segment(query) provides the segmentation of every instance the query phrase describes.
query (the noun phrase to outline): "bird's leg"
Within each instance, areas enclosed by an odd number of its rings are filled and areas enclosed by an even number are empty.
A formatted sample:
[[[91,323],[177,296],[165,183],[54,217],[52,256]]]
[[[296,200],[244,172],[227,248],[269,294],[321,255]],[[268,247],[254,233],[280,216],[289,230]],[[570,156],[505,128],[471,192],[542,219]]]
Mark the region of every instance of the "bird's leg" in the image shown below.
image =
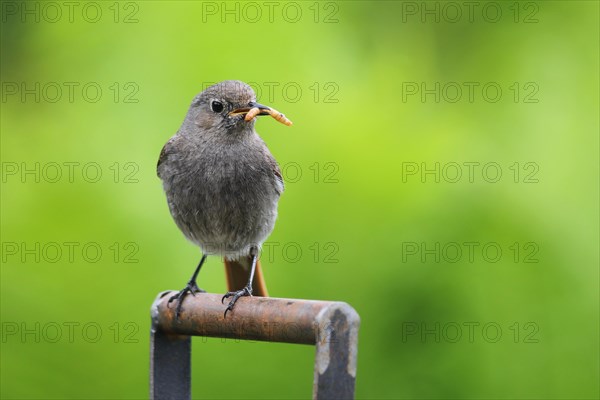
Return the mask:
[[[258,250],[255,246],[250,249],[250,254],[252,258],[251,268],[249,280],[247,284],[243,289],[236,291],[232,291],[228,292],[224,295],[222,299],[222,303],[227,298],[232,297],[224,313],[224,319],[226,316],[228,311],[232,311],[238,299],[243,296],[252,296],[252,286],[256,267],[258,254]]]
[[[183,301],[188,292],[194,296],[198,293],[204,293],[205,291],[201,289],[197,286],[196,280],[199,272],[202,266],[205,261],[207,256],[203,255],[194,273],[190,279],[185,287],[179,292],[173,296],[169,299],[168,304],[177,299],[176,320],[178,320],[180,315]]]

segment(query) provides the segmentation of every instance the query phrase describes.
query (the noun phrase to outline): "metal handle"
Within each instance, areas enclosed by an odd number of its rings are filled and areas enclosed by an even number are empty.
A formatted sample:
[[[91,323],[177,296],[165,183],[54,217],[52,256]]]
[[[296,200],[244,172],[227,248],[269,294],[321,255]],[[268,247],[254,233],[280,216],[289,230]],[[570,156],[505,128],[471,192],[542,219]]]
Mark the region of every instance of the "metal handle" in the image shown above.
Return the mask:
[[[223,317],[225,307],[221,302],[222,295],[204,293],[186,297],[179,320],[175,320],[175,307],[168,308],[169,293],[175,293],[168,291],[159,294],[151,308],[152,323],[151,336],[151,364],[150,377],[151,399],[191,399],[191,336],[201,336],[316,345],[313,399],[354,399],[358,333],[360,318],[354,309],[346,303],[336,302],[256,297],[246,297],[239,299],[233,312]]]

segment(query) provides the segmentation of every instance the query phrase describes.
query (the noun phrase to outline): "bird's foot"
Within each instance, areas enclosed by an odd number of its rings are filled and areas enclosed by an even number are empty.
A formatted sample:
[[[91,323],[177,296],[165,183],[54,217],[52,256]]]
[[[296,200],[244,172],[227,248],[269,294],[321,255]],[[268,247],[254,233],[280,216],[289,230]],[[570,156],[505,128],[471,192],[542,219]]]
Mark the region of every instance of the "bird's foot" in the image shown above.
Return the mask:
[[[198,293],[205,293],[205,290],[199,288],[195,282],[191,281],[187,283],[186,287],[171,297],[168,302],[168,306],[173,301],[177,300],[176,315],[176,320],[178,320],[181,314],[182,304],[185,297],[190,292],[194,297]]]
[[[240,290],[236,291],[231,291],[225,294],[222,299],[222,304],[225,299],[226,299],[230,297],[233,297],[232,298],[227,307],[224,313],[224,319],[226,316],[228,311],[232,311],[238,299],[243,296],[252,296],[252,288],[249,284],[247,286]]]

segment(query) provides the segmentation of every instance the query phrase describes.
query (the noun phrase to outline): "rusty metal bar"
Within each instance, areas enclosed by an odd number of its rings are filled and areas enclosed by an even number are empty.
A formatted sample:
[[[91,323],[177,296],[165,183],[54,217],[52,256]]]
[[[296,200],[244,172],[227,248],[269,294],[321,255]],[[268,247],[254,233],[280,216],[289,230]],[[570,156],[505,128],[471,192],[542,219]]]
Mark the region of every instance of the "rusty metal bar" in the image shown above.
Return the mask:
[[[316,346],[313,393],[313,399],[354,399],[358,332],[360,319],[354,309],[346,303],[291,299],[252,297],[240,298],[236,304],[235,309],[224,318],[225,307],[221,302],[222,295],[204,293],[186,297],[179,320],[175,320],[175,308],[167,305],[170,292],[164,292],[159,294],[152,306],[151,353],[151,373],[150,377],[151,399],[191,399],[191,349],[190,336],[201,336],[303,344],[311,344]]]

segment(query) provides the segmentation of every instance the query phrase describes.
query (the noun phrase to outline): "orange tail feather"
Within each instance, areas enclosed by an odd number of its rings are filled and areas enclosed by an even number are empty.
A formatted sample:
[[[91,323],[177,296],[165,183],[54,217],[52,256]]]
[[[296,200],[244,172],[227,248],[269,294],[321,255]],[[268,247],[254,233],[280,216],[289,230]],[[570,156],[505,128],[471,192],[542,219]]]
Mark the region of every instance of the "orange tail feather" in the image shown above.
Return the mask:
[[[252,258],[249,256],[247,257],[243,257],[236,261],[224,260],[227,283],[229,291],[235,291],[243,289],[248,282],[250,276],[251,262]],[[257,262],[253,284],[253,296],[269,297],[260,263],[257,259]]]

